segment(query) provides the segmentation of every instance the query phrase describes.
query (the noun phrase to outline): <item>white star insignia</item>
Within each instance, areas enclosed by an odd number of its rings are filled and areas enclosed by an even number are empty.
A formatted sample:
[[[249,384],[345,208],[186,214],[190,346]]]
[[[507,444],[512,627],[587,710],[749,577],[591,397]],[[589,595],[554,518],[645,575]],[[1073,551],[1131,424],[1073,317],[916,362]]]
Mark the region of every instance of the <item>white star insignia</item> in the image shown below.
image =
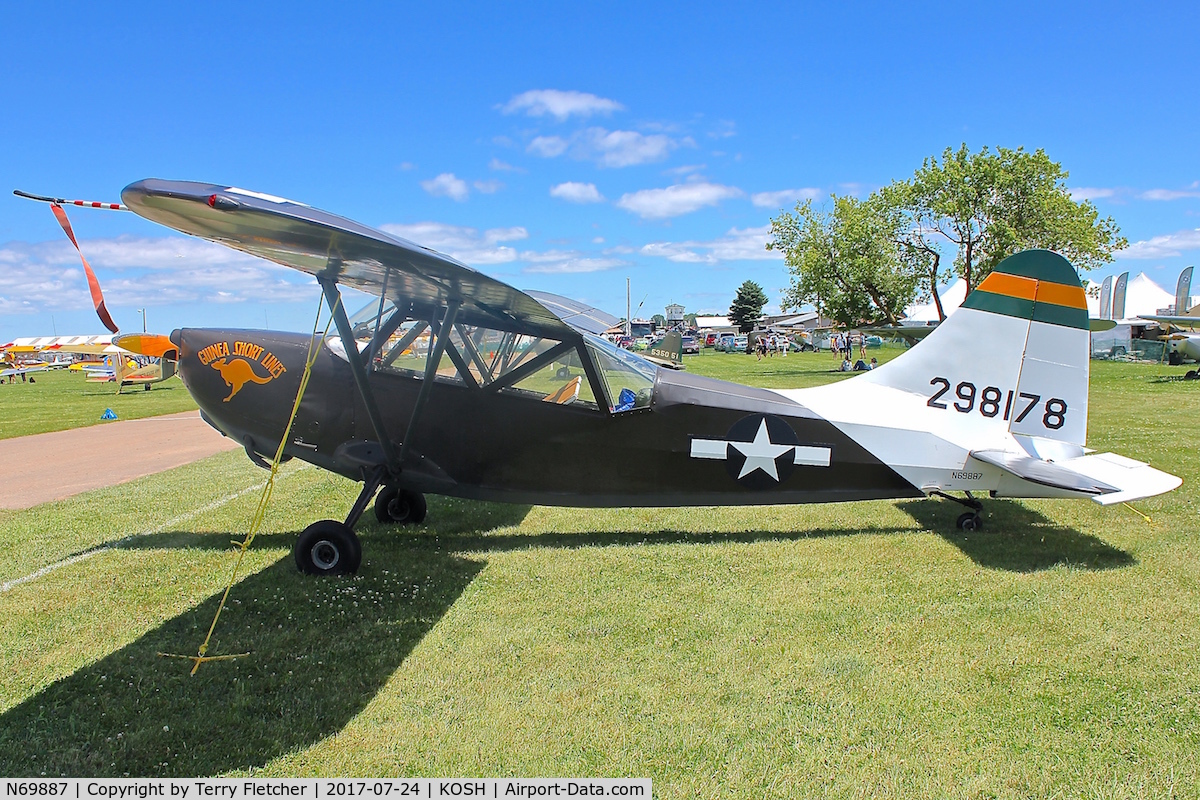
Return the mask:
[[[825,467],[831,466],[831,448],[827,446],[778,444],[772,441],[765,418],[763,418],[752,442],[694,438],[691,442],[690,457],[725,461],[728,455],[728,447],[731,446],[745,457],[737,477],[738,481],[760,470],[776,482],[780,481],[776,460],[791,450],[793,463],[797,465]]]
[[[778,483],[779,479],[775,459],[786,452],[792,450],[794,446],[777,444],[771,442],[765,419],[763,419],[753,441],[749,443],[739,442],[729,442],[732,446],[746,457],[738,477],[739,480],[756,470],[762,470]]]

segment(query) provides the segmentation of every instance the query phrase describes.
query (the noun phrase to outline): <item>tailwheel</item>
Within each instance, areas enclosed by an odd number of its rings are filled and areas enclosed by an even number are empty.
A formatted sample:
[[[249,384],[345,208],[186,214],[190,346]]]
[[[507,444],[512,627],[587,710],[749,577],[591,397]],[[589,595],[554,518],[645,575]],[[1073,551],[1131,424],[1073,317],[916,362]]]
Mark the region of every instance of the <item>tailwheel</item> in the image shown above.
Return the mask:
[[[425,519],[427,511],[427,505],[424,495],[419,492],[405,490],[392,486],[387,486],[376,496],[375,513],[378,520],[385,524],[419,524]]]
[[[976,511],[969,511],[960,515],[957,520],[956,524],[959,529],[970,532],[981,529],[982,525],[982,518]]]
[[[343,523],[335,520],[321,520],[307,527],[300,535],[294,547],[294,559],[299,571],[306,574],[321,576],[354,574],[360,566],[362,557],[361,543],[352,529]]]

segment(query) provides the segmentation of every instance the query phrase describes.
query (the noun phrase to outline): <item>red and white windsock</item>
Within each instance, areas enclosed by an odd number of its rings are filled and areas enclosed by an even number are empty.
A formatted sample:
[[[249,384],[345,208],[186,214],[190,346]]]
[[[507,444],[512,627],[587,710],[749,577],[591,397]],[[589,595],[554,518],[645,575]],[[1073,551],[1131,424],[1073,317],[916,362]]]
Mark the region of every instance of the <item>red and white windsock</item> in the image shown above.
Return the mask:
[[[76,248],[84,268],[95,309],[100,320],[111,333],[118,333],[119,329],[107,310],[99,282],[94,272],[80,248],[62,204],[111,210],[129,210],[121,203],[104,203],[93,201],[73,200],[35,195],[14,189],[14,195],[49,203],[55,216],[68,238]]]

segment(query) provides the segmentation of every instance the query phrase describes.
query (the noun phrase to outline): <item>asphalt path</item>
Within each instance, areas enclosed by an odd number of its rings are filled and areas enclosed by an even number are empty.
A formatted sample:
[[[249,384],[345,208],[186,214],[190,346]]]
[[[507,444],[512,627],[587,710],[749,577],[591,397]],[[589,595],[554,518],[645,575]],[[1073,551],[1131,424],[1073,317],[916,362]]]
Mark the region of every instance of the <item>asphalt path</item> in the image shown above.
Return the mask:
[[[187,464],[222,451],[239,448],[238,444],[224,437],[201,419],[197,410],[175,414],[134,420],[109,422],[84,428],[0,440],[0,509],[15,510],[63,499],[82,492],[118,484]]]

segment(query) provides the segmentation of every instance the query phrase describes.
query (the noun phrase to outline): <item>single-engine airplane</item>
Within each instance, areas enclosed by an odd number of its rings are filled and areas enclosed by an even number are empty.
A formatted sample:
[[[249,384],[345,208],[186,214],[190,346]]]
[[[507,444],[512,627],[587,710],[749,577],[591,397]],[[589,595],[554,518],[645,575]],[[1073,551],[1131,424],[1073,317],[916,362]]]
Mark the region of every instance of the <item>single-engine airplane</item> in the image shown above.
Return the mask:
[[[245,330],[179,329],[169,337],[179,350],[179,373],[210,424],[241,443],[258,463],[284,440],[284,453],[364,483],[346,519],[315,522],[298,537],[293,554],[300,571],[313,574],[354,573],[363,554],[353,529],[374,496],[376,518],[387,523],[416,523],[426,516],[425,492],[490,501],[600,507],[739,505],[838,502],[937,495],[965,505],[958,527],[979,528],[981,496],[1090,498],[1105,505],[1159,494],[1179,486],[1181,479],[1129,458],[1085,450],[1090,336],[1084,292],[1072,266],[1058,254],[1034,249],[1004,260],[954,314],[908,352],[874,370],[829,386],[774,392],[661,368],[600,338],[604,324],[587,315],[566,315],[550,296],[524,293],[435,251],[297,202],[225,185],[147,179],[124,188],[121,199],[146,219],[312,274],[320,285],[337,330],[324,338],[294,425],[285,430],[312,336]],[[380,298],[351,318],[340,305],[339,285],[351,286]]]

